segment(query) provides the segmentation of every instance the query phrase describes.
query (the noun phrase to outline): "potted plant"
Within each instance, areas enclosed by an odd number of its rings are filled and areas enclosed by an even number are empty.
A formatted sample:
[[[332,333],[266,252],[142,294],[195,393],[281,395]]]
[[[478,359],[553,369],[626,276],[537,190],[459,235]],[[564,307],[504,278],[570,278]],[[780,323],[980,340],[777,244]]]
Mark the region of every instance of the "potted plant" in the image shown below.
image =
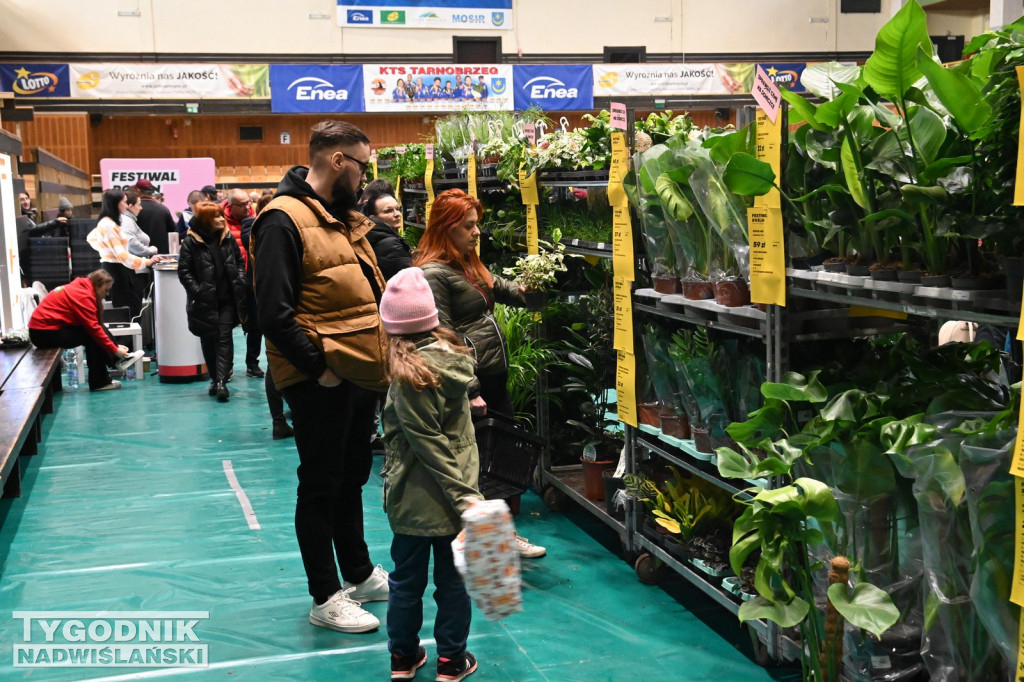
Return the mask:
[[[560,231],[556,230],[552,232],[552,242],[539,240],[539,254],[530,254],[519,258],[513,266],[504,268],[503,273],[515,279],[525,290],[524,295],[528,310],[543,310],[546,300],[546,291],[557,282],[557,273],[567,271],[564,261],[566,257],[564,244],[560,243],[561,235]]]

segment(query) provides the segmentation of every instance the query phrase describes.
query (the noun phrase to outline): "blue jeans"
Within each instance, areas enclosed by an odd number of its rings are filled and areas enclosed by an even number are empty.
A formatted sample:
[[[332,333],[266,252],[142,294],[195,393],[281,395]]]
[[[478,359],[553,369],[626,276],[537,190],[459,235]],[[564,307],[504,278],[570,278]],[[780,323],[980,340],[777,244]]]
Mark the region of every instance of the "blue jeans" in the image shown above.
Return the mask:
[[[414,656],[419,645],[419,633],[423,620],[423,598],[427,585],[431,548],[434,556],[434,599],[437,605],[437,613],[434,624],[434,636],[439,657],[457,659],[465,655],[471,619],[471,604],[462,579],[454,566],[451,543],[455,535],[432,537],[404,535],[395,533],[393,537],[391,553],[395,568],[389,575],[389,596],[387,616],[387,627],[389,638],[389,651],[400,656]]]

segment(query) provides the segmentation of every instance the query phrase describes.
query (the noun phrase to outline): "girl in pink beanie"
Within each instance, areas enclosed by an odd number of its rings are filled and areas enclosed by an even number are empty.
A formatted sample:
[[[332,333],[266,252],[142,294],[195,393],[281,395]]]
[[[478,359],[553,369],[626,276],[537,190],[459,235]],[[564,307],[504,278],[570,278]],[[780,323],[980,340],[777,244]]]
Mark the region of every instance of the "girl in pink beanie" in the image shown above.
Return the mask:
[[[394,534],[391,553],[395,568],[390,572],[387,623],[393,680],[411,679],[428,658],[418,636],[423,614],[423,596],[428,582],[430,557],[433,552],[435,596],[437,608],[433,634],[437,647],[437,680],[461,680],[478,669],[475,657],[467,651],[471,608],[466,588],[454,565],[451,543],[461,528],[461,513],[483,497],[478,490],[479,461],[467,389],[474,376],[475,363],[470,352],[452,331],[439,326],[433,294],[420,269],[412,266],[399,272],[390,279],[379,306],[383,327],[389,336],[388,363],[391,382],[382,416],[386,457],[382,473],[384,480],[384,507]]]

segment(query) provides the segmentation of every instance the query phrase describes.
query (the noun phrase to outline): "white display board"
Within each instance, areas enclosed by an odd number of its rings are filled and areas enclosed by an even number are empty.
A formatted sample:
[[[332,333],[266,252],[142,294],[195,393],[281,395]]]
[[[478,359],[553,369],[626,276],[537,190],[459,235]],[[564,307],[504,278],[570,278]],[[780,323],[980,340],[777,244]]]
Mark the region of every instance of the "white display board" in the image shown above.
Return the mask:
[[[16,221],[17,213],[15,209],[17,205],[13,190],[13,165],[10,155],[0,154],[0,225],[2,225],[2,241],[0,241],[4,256],[0,266],[0,326],[3,330],[10,329],[20,329],[27,326],[27,320],[22,319],[20,300],[21,289],[20,264]]]

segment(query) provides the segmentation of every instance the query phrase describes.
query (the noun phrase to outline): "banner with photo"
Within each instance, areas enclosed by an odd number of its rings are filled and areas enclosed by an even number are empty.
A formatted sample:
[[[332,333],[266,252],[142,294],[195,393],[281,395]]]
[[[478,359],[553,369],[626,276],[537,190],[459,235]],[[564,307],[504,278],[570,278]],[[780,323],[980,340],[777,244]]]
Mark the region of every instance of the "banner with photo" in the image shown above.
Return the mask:
[[[546,111],[590,110],[594,108],[593,99],[593,77],[590,65],[514,65],[514,104],[516,110],[523,111],[534,105]]]
[[[434,64],[421,65],[405,64],[363,65],[364,106],[367,112],[434,112],[514,110],[513,65],[456,65]]]
[[[723,64],[719,63],[647,63],[643,64],[594,64],[593,69],[594,97],[668,96],[691,95],[728,95],[749,93],[757,64],[749,63]]]
[[[11,92],[17,97],[52,97],[66,98],[70,96],[69,73],[69,68],[67,64],[50,64],[30,63],[28,64],[6,64],[0,65],[0,90]]]
[[[70,65],[71,98],[97,99],[266,99],[270,96],[269,64],[147,64],[79,63]]]
[[[337,19],[339,26],[369,28],[434,28],[451,30],[480,29],[513,29],[512,0],[337,0]]]
[[[275,64],[270,66],[271,109],[275,113],[320,113],[363,112],[363,71],[360,65],[317,65],[313,64],[279,65]]]

